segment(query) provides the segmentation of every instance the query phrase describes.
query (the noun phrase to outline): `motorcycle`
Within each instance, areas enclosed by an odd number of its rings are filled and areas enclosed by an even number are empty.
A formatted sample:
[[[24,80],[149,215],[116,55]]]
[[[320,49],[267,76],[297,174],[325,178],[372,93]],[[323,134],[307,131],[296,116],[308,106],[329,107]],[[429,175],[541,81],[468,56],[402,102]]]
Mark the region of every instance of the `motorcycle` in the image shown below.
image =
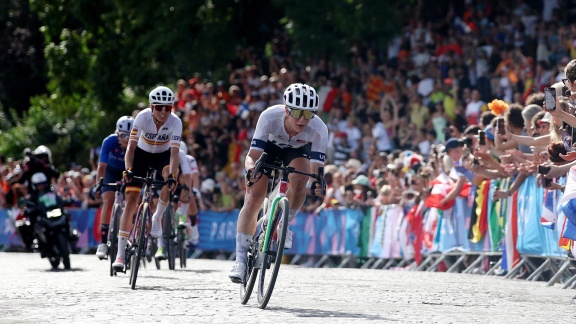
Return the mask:
[[[71,248],[75,247],[79,234],[70,226],[70,216],[63,207],[61,198],[54,191],[49,191],[39,196],[37,202],[30,200],[24,201],[24,205],[23,214],[26,220],[21,219],[18,229],[22,238],[26,236],[29,241],[29,235],[26,235],[32,228],[33,238],[31,246],[35,251],[39,251],[42,258],[48,258],[53,269],[57,269],[61,261],[65,269],[70,269],[70,254]]]

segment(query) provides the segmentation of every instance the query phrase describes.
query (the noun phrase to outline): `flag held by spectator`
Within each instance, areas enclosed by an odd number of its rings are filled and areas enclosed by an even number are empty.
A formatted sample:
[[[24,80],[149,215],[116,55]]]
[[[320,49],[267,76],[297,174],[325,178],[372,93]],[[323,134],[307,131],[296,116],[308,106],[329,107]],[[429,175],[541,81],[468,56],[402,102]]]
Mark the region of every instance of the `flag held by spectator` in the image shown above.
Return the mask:
[[[568,173],[564,194],[562,198],[559,203],[562,211],[565,214],[566,218],[574,224],[576,224],[576,166],[572,167]]]

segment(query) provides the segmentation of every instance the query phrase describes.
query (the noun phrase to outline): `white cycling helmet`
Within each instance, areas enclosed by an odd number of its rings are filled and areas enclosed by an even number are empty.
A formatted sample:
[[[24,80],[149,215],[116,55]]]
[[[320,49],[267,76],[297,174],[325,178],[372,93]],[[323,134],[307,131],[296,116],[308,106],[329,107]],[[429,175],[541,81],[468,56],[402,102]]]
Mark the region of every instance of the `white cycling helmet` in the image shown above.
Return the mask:
[[[149,93],[149,98],[150,104],[155,105],[173,105],[175,101],[175,97],[172,91],[168,88],[164,86],[158,86]]]
[[[184,152],[186,154],[188,154],[188,148],[187,144],[183,141],[180,141],[180,150]]]
[[[294,83],[287,87],[283,95],[283,100],[285,105],[291,108],[316,111],[319,105],[319,99],[314,88],[305,84],[299,83]]]
[[[119,118],[116,124],[116,129],[121,132],[130,132],[134,123],[134,118],[133,118],[130,116],[124,116],[120,118]]]
[[[37,172],[32,175],[31,180],[32,184],[36,185],[42,183],[44,183],[48,181],[46,176],[45,174],[41,172]]]

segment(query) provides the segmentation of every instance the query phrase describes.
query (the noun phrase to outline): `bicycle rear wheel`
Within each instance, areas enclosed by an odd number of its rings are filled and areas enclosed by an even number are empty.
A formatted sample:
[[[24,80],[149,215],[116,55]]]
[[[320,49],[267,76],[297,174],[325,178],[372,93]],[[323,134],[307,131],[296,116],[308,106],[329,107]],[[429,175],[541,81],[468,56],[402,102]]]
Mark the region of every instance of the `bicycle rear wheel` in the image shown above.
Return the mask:
[[[246,304],[250,297],[254,287],[258,274],[259,269],[255,267],[255,262],[259,252],[256,243],[258,238],[256,237],[254,238],[247,256],[248,260],[245,274],[244,276],[245,280],[241,283],[240,288],[240,296],[241,304]]]
[[[174,213],[171,205],[169,205],[166,210],[164,216],[164,233],[165,245],[168,263],[170,271],[175,269],[175,245],[174,240],[175,236],[174,223],[173,221]]]
[[[280,230],[277,234],[277,240],[278,244],[275,252],[273,245],[272,238],[269,238],[268,248],[264,252],[262,267],[260,271],[258,286],[258,303],[260,308],[263,309],[267,306],[273,291],[282,259],[284,249],[283,249],[288,228],[288,224],[289,202],[285,197],[280,199],[275,207],[273,221],[267,226],[273,226],[271,234],[276,230],[277,225],[280,221]]]
[[[117,272],[113,269],[112,265],[116,258],[118,245],[117,247],[117,240],[119,223],[122,212],[122,209],[119,204],[115,203],[112,212],[112,218],[111,227],[109,231],[109,236],[108,240],[110,245],[109,251],[110,265],[110,276],[115,276]]]
[[[180,263],[180,267],[182,268],[186,268],[187,252],[187,247],[186,232],[185,234],[186,229],[183,229],[179,228],[178,231],[177,239],[178,243],[178,251]]]
[[[147,223],[149,216],[149,208],[147,203],[145,203],[142,208],[142,215],[136,224],[138,232],[136,239],[136,245],[134,248],[134,253],[132,258],[131,271],[131,288],[135,289],[137,277],[141,259],[146,256],[144,256],[146,245],[145,247],[146,238],[146,229]]]

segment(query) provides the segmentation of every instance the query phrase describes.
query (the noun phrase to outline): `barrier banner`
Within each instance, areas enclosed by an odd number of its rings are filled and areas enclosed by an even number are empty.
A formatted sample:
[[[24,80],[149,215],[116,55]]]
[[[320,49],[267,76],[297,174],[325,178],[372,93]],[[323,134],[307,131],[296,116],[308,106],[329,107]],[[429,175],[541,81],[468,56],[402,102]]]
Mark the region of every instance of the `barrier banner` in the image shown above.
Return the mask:
[[[74,228],[76,228],[81,235],[78,241],[76,246],[79,248],[96,248],[100,241],[99,226],[99,219],[96,223],[96,215],[97,209],[89,209],[71,208],[67,208],[67,210],[71,216],[71,221]]]
[[[376,219],[377,208],[369,207],[366,211],[361,221],[360,228],[360,236],[359,234],[358,244],[360,248],[359,257],[362,258],[367,258],[369,254],[370,245],[373,240],[373,225]]]
[[[237,220],[239,212],[238,209],[230,212],[222,212],[204,211],[200,213],[198,226],[199,234],[199,243],[197,248],[203,250],[208,250],[232,252],[235,251],[236,241]]]
[[[21,246],[22,244],[18,236],[15,232],[15,225],[14,220],[20,209],[16,209],[8,210],[0,209],[0,245]]]
[[[77,229],[81,236],[77,244],[77,248],[96,248],[100,240],[100,236],[99,219],[96,219],[96,214],[99,213],[99,209],[90,209],[69,208],[65,209],[70,213],[73,227]],[[22,243],[17,235],[14,220],[19,211],[17,208],[12,210],[0,210],[0,244],[14,246],[22,246]]]
[[[540,221],[543,209],[544,201],[544,189],[540,188],[536,186],[536,176],[529,176],[519,189],[518,198],[518,225],[517,248],[520,254],[551,256],[563,256],[567,254],[560,249],[557,243],[559,238],[557,230],[552,230],[543,226]]]
[[[338,255],[345,255],[349,254],[358,255],[361,253],[360,244],[360,236],[362,224],[365,217],[360,209],[326,209],[321,211],[319,215],[299,213],[291,224],[291,228],[293,237],[293,247],[285,253],[290,255],[299,254],[317,255],[319,254]]]
[[[455,220],[456,216],[454,214],[455,209],[454,207],[440,212],[439,233],[434,240],[437,242],[438,251],[444,252],[452,249],[457,246],[457,235],[456,224]]]

